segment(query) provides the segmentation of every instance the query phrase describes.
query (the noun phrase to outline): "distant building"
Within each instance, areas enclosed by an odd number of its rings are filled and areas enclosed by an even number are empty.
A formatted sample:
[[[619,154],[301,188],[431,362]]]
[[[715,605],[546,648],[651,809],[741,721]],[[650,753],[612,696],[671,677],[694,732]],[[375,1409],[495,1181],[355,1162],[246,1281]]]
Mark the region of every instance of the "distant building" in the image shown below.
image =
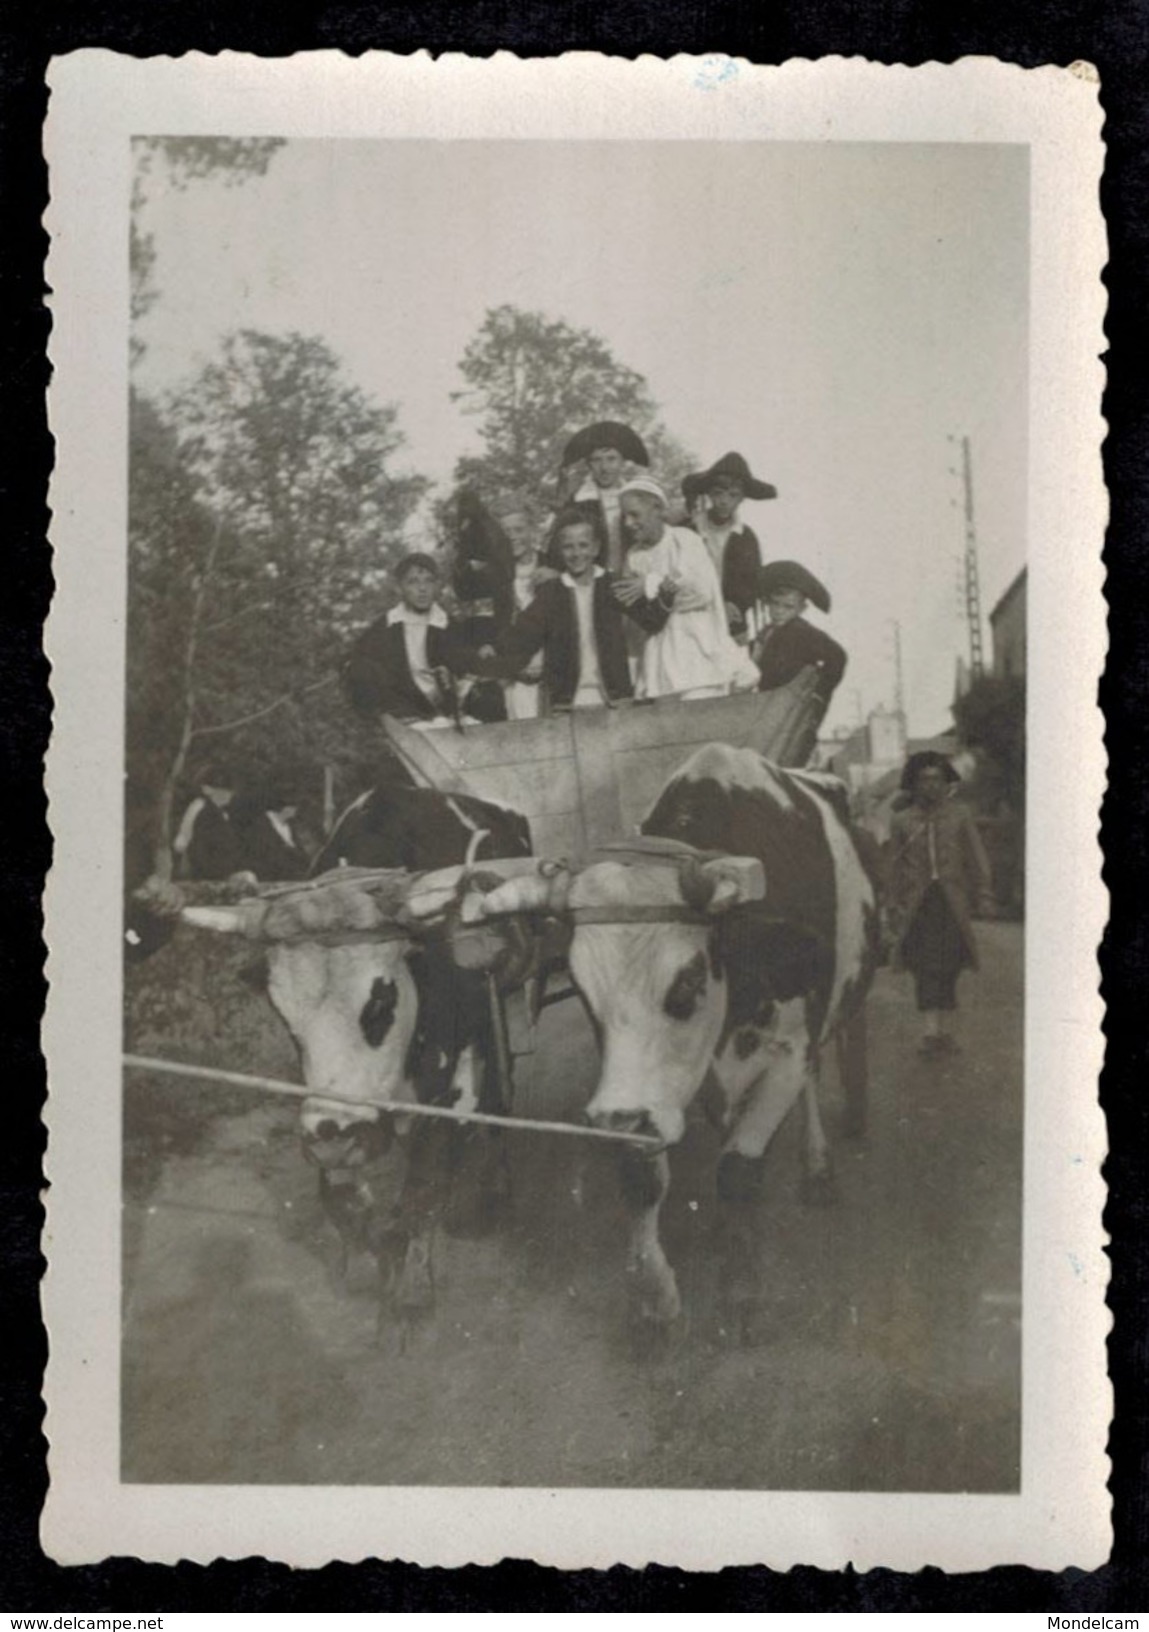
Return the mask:
[[[852,729],[841,729],[820,741],[819,764],[840,777],[854,789],[903,760],[905,751],[906,729],[904,717],[895,711],[880,706],[871,712],[865,723]]]
[[[820,744],[819,764],[841,778],[848,787],[853,817],[883,842],[887,838],[894,802],[898,795],[902,770],[908,755],[929,748],[949,755],[964,776],[972,766],[972,757],[962,752],[952,730],[929,738],[907,738],[904,715],[881,707],[872,712],[865,724],[848,733],[838,733]]]
[[[873,764],[886,766],[901,763],[906,753],[906,724],[904,716],[895,710],[889,710],[879,707],[869,717],[867,724],[869,735],[870,759]]]
[[[820,743],[819,764],[843,780],[850,792],[852,809],[864,820],[873,805],[873,791],[877,784],[892,779],[896,781],[906,754],[906,727],[904,715],[881,706],[871,712],[865,724]]]
[[[1023,568],[1004,593],[989,614],[993,649],[993,675],[998,678],[1024,678],[1026,671],[1026,627],[1027,569]]]

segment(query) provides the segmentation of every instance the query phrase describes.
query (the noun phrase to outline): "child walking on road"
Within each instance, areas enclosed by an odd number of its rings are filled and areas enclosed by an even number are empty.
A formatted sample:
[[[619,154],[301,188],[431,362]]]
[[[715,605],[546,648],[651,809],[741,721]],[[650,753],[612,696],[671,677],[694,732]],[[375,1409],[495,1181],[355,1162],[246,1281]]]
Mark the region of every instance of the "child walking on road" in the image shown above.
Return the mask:
[[[914,979],[917,1005],[926,1023],[920,1051],[928,1057],[951,1053],[958,1047],[950,1028],[960,970],[977,967],[977,953],[970,923],[971,910],[991,916],[993,908],[990,867],[970,810],[950,797],[960,777],[947,757],[931,750],[910,756],[900,782],[909,802],[894,815],[887,853],[887,902],[894,943],[894,967],[908,970]]]

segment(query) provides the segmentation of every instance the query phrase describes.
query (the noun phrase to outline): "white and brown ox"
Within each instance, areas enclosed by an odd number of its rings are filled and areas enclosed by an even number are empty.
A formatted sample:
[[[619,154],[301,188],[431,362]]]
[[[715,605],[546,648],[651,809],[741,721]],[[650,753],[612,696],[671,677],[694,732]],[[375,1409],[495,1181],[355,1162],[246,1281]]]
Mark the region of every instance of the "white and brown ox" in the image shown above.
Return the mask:
[[[395,1296],[410,1309],[431,1301],[427,1259],[430,1231],[443,1204],[445,1176],[453,1158],[450,1127],[419,1122],[409,1129],[407,1170],[399,1218],[385,1231],[371,1212],[363,1170],[389,1147],[394,1122],[379,1106],[420,1102],[474,1109],[489,1107],[494,1089],[492,1015],[486,973],[463,967],[445,943],[423,933],[419,919],[455,899],[461,863],[480,867],[484,858],[529,856],[530,831],[523,817],[486,801],[409,788],[381,786],[353,802],[316,859],[310,882],[257,894],[228,906],[185,906],[182,917],[201,928],[244,935],[266,951],[266,993],[293,1036],[310,1096],[302,1104],[301,1129],[306,1154],[319,1168],[322,1199],[347,1244],[406,1254]]]
[[[807,1183],[816,1194],[830,1183],[830,1164],[817,1099],[818,1047],[861,1005],[877,958],[876,896],[848,824],[843,786],[830,776],[780,769],[749,750],[710,744],[684,764],[657,798],[632,846],[611,847],[578,871],[547,862],[466,903],[465,917],[485,920],[525,913],[557,915],[571,925],[569,969],[591,1017],[601,1048],[601,1071],[586,1116],[597,1127],[656,1135],[667,1148],[683,1138],[688,1108],[710,1078],[720,1089],[725,1137],[717,1177],[722,1202],[745,1202],[755,1194],[770,1139],[799,1097],[805,1097]],[[645,1317],[667,1323],[680,1313],[679,1292],[659,1239],[657,1216],[670,1179],[666,1151],[654,1156],[624,1156],[624,1186],[632,1212],[630,1260]],[[745,1210],[736,1206],[728,1238],[742,1255],[746,1246]]]

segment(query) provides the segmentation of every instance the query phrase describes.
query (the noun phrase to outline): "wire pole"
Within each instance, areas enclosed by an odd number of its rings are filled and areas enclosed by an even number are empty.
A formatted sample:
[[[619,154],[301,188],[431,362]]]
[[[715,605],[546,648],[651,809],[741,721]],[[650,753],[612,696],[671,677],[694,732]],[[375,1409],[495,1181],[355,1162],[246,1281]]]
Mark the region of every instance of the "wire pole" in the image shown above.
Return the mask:
[[[900,621],[893,619],[893,647],[895,676],[894,695],[894,710],[904,725],[905,715],[905,706]]]
[[[984,674],[984,666],[977,541],[975,528],[970,438],[963,435],[962,442],[965,525],[965,612],[969,634],[971,679],[978,679]]]

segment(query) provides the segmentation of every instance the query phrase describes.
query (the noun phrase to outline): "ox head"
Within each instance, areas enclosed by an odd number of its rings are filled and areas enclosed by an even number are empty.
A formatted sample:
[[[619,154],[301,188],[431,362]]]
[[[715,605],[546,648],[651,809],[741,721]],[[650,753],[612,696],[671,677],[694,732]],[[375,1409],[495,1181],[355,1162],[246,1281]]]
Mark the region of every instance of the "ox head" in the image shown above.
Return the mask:
[[[401,922],[408,879],[400,873],[357,878],[351,869],[307,885],[273,891],[224,906],[185,906],[184,921],[211,931],[242,935],[266,949],[268,995],[299,1048],[304,1080],[317,1098],[304,1102],[304,1137],[335,1150],[350,1142],[362,1149],[366,1130],[379,1120],[371,1106],[415,1098],[408,1074],[408,1058],[417,1023],[417,991],[409,961],[413,932]]]
[[[301,1121],[306,1153],[324,1166],[353,1166],[370,1159],[389,1136],[389,1125],[374,1107],[411,1102],[418,1097],[414,1076],[426,1040],[421,1037],[420,997],[414,967],[426,936],[447,934],[455,963],[462,969],[511,968],[510,944],[522,948],[523,938],[479,923],[461,924],[459,908],[464,889],[474,876],[466,864],[431,873],[343,868],[299,886],[275,887],[228,905],[183,906],[181,916],[195,927],[240,935],[265,947],[268,996],[297,1043],[305,1082],[314,1095],[303,1104]],[[504,876],[527,863],[502,863]],[[430,1026],[436,1016],[421,1017]]]
[[[602,1053],[600,1081],[586,1113],[596,1126],[655,1134],[669,1145],[682,1137],[687,1106],[702,1085],[726,1018],[727,990],[714,932],[721,916],[736,906],[765,896],[761,864],[751,858],[711,856],[672,841],[643,841],[631,847],[619,847],[577,871],[547,861],[468,902],[463,914],[489,920],[522,913],[545,913],[567,921],[572,931],[569,955],[570,971],[594,1022]]]

